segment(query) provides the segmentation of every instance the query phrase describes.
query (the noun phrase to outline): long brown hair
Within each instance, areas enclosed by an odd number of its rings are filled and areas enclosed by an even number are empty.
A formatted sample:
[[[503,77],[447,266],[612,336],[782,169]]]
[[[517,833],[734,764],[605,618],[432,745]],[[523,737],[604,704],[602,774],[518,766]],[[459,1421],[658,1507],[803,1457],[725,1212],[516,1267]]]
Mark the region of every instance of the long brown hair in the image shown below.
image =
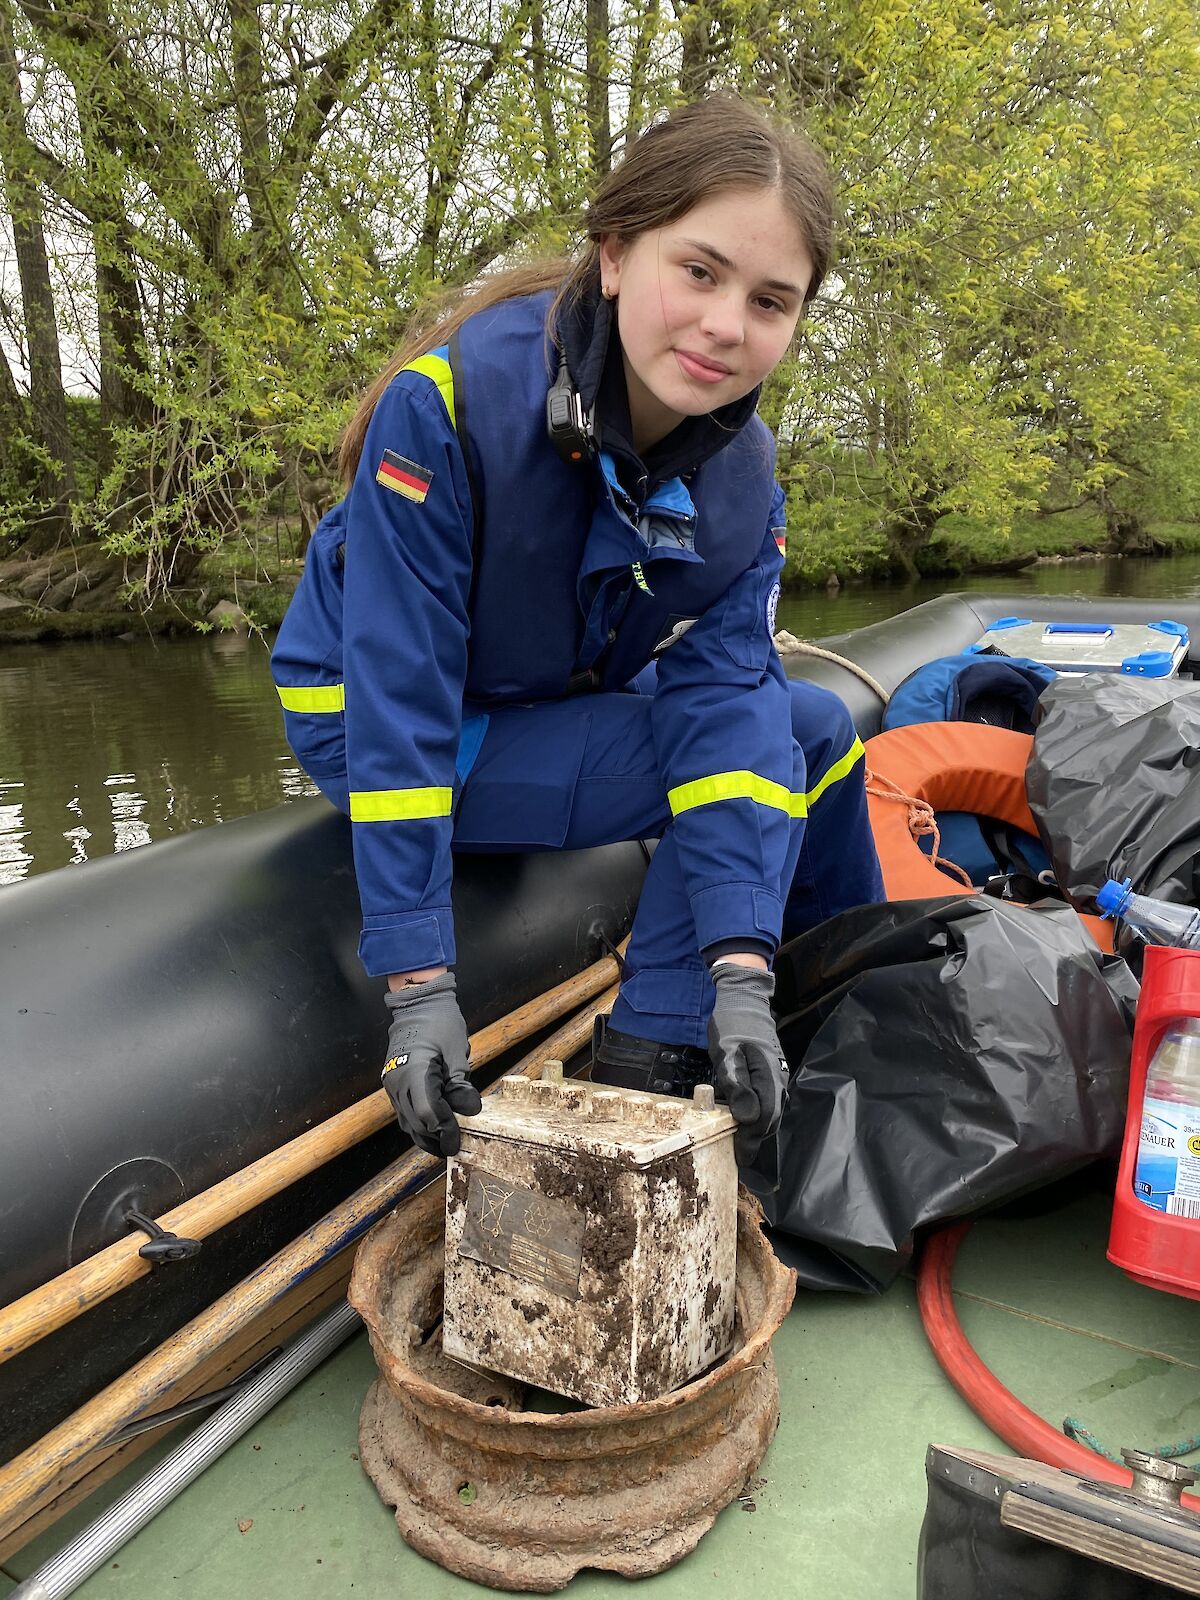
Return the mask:
[[[490,277],[476,287],[428,305],[398,350],[365,393],[342,438],[339,465],[347,487],[355,475],[371,415],[388,384],[410,361],[443,343],[471,315],[506,300],[550,289],[557,290],[546,321],[552,338],[559,310],[599,280],[599,240],[608,233],[629,244],[641,233],[671,225],[705,199],[724,190],[775,189],[800,230],[814,267],[804,302],[813,299],[829,269],[833,245],[834,194],[831,173],[824,156],[793,129],[735,95],[720,92],[679,108],[645,131],[601,185],[584,216],[587,244],[575,257],[530,261]]]

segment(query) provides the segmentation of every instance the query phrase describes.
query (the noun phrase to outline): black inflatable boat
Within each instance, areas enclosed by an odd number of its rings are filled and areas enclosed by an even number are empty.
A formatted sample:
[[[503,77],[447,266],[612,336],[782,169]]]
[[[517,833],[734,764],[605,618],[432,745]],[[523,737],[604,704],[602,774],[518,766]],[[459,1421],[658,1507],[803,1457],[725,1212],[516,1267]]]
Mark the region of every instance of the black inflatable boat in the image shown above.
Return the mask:
[[[312,798],[76,868],[54,871],[0,891],[0,1305],[10,1302],[126,1234],[128,1209],[159,1216],[376,1089],[386,1025],[378,981],[365,977],[355,951],[360,918],[346,822],[324,799]],[[206,1240],[196,1256],[162,1267],[0,1366],[0,1461],[8,1460],[401,1153],[401,1134],[390,1127]],[[459,990],[468,1025],[475,1031],[598,959],[630,925],[645,866],[644,849],[635,843],[564,855],[462,857],[454,880]]]
[[[155,1216],[177,1205],[376,1088],[385,1020],[377,981],[364,977],[355,952],[359,918],[346,822],[323,801],[311,799],[71,870],[54,871],[0,891],[0,1304],[7,1304],[123,1235],[130,1206]],[[401,1135],[391,1128],[208,1239],[196,1257],[155,1272],[0,1367],[0,1461],[6,1460],[119,1374],[398,1153]],[[596,959],[629,926],[644,870],[644,850],[633,844],[569,855],[460,857],[454,905],[460,937],[459,988],[469,1026],[476,1030]],[[821,643],[868,671],[888,694],[922,663],[974,644],[992,622],[1015,611],[1034,619],[1147,622],[1168,612],[1200,639],[1200,604],[948,595],[886,621]],[[786,669],[840,693],[864,738],[878,731],[883,704],[877,692],[843,664],[795,654]]]
[[[1149,623],[1166,617],[1186,625],[1191,637],[1191,658],[1180,669],[1181,674],[1200,675],[1200,599],[1180,601],[1015,595],[947,594],[882,622],[821,640],[821,645],[864,668],[889,695],[918,667],[938,657],[958,653],[977,643],[992,625],[1015,614],[1039,623]],[[836,692],[846,702],[863,739],[878,732],[884,705],[878,694],[850,670],[834,662],[802,655],[788,657],[785,663],[789,676],[808,679]]]

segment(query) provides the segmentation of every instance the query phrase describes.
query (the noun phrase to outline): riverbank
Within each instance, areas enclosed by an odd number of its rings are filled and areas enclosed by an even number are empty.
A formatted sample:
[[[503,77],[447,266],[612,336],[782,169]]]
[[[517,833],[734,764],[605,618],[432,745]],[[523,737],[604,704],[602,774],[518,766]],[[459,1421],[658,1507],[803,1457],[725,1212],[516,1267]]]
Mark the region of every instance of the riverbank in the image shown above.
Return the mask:
[[[180,636],[213,632],[265,632],[278,626],[299,580],[303,562],[282,554],[278,540],[272,548],[246,540],[231,542],[203,559],[190,581],[147,607],[132,599],[125,606],[65,609],[48,601],[31,578],[21,582],[16,560],[0,564],[0,643],[37,643],[55,640],[135,639]]]
[[[16,560],[0,564],[0,643],[25,644],[58,640],[113,639],[129,643],[132,639],[224,632],[264,633],[279,626],[304,565],[289,553],[295,548],[296,530],[288,526],[229,542],[203,559],[189,583],[147,608],[134,602],[109,609],[61,608],[18,577]],[[1180,521],[1149,524],[1152,549],[1118,554],[1107,549],[1103,519],[1092,510],[1074,510],[1019,519],[1003,540],[987,525],[961,516],[946,516],[918,561],[920,581],[950,586],[956,582],[1028,574],[1041,567],[1084,568],[1107,562],[1168,560],[1200,552],[1200,523]],[[852,551],[805,566],[800,534],[785,571],[784,592],[791,598],[826,590],[878,588],[907,596],[914,580],[884,574],[869,556],[860,560]]]
[[[85,861],[262,809],[312,789],[284,740],[279,702],[269,669],[269,635],[188,629],[175,638],[150,637],[123,618],[118,638],[58,640],[0,648],[0,886],[36,872]],[[947,591],[1011,596],[1004,609],[1019,614],[1022,597],[1032,594],[1152,599],[1164,618],[1183,600],[1200,601],[1199,554],[1171,559],[1045,563],[1013,576],[918,581],[912,584],[854,583],[835,590],[800,588],[782,596],[777,625],[808,641],[835,638],[925,602]]]
[[[1200,521],[1151,519],[1143,525],[1143,542],[1137,547],[1114,548],[1102,514],[1089,506],[1017,517],[1005,533],[984,521],[957,514],[943,516],[928,541],[913,554],[918,579],[952,579],[998,575],[1021,571],[1038,564],[1131,559],[1166,559],[1200,552]],[[914,579],[889,572],[886,554],[867,538],[860,543],[834,534],[808,543],[801,528],[792,533],[784,586],[789,589],[868,582],[910,582]]]
[[[922,575],[942,576],[983,574],[1005,563],[1023,559],[1050,562],[1072,559],[1154,559],[1200,552],[1200,521],[1149,519],[1144,524],[1144,545],[1114,550],[1102,514],[1090,508],[1075,508],[1016,519],[1009,535],[998,540],[994,529],[982,522],[953,514],[942,519],[928,545],[917,556]]]

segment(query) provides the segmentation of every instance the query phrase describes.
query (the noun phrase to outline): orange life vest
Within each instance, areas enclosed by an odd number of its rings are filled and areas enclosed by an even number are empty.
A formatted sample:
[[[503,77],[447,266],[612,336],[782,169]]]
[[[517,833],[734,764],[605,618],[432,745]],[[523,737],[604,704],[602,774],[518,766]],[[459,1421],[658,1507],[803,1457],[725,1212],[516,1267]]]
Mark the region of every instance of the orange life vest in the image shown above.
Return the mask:
[[[868,810],[888,898],[898,900],[974,892],[922,851],[910,823],[911,802],[922,802],[932,811],[959,811],[992,818],[1032,835],[1038,832],[1025,793],[1025,771],[1032,747],[1032,735],[965,721],[913,724],[878,734],[866,742]],[[1080,920],[1097,945],[1107,953],[1113,950],[1112,925],[1098,917],[1080,913]]]

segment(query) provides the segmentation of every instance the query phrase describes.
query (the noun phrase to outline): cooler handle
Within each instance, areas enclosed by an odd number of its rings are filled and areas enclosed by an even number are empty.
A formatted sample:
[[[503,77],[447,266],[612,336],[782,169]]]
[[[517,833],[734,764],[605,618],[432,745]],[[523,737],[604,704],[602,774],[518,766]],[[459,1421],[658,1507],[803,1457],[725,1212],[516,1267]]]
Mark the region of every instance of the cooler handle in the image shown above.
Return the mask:
[[[1060,635],[1090,635],[1111,636],[1114,631],[1113,625],[1104,623],[1065,622],[1061,623],[1049,623],[1044,626],[1043,636]]]

